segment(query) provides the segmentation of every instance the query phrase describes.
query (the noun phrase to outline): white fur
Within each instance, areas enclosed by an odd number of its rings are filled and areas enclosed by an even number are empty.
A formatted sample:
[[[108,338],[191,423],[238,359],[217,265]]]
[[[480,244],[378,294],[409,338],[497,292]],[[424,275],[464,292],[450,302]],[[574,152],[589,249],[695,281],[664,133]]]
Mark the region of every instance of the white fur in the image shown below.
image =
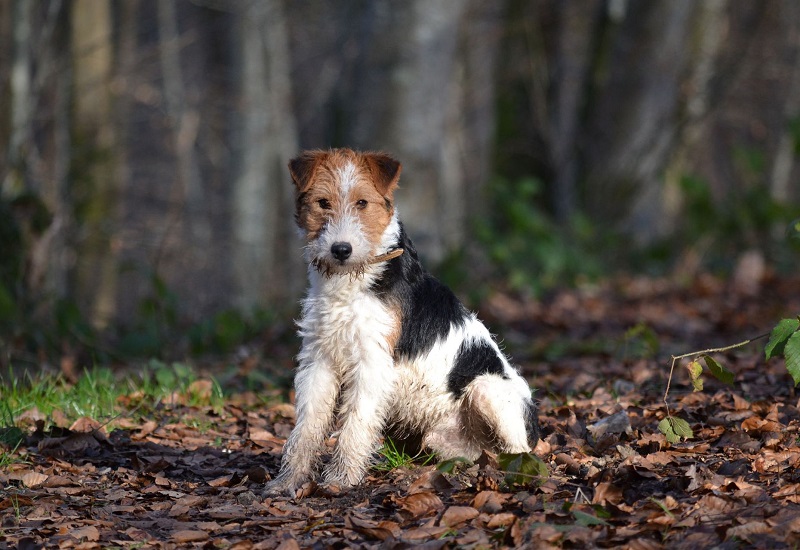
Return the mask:
[[[358,178],[358,172],[356,166],[351,162],[347,162],[344,166],[336,170],[338,178],[341,199],[347,199],[350,191],[357,184]]]

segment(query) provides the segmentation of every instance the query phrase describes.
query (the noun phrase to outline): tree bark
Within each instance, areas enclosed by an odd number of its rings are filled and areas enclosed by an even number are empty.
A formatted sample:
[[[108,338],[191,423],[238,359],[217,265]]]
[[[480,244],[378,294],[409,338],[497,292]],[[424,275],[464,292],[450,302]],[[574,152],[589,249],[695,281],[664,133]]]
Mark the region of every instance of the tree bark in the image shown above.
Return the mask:
[[[292,192],[286,170],[289,159],[297,153],[297,135],[291,107],[291,85],[289,75],[288,37],[282,3],[277,0],[248,4],[241,15],[241,82],[242,104],[240,116],[240,169],[233,188],[234,268],[237,285],[237,305],[246,311],[256,306],[264,307],[273,299],[296,295],[302,285],[300,254],[286,251],[286,243],[296,243],[299,251],[300,244],[292,234],[293,215]]]
[[[601,4],[595,0],[590,2],[569,0],[558,2],[554,7],[558,10],[559,29],[552,61],[551,105],[546,109],[548,126],[548,142],[550,146],[551,166],[554,174],[552,195],[554,215],[559,222],[565,223],[577,212],[579,203],[578,190],[581,117],[584,108],[597,38],[601,12]]]
[[[78,253],[76,291],[78,302],[86,307],[91,323],[98,329],[105,328],[113,317],[116,309],[116,291],[118,268],[116,254],[112,244],[115,229],[117,192],[115,177],[114,158],[116,151],[116,136],[111,122],[112,100],[109,86],[113,75],[113,58],[111,4],[109,0],[75,0],[71,6],[72,46],[74,86],[75,133],[82,149],[83,162],[75,168],[81,172],[82,183],[76,186],[74,199],[85,204],[84,217],[78,220]]]
[[[649,242],[660,233],[661,181],[660,176],[676,136],[681,82],[686,60],[685,44],[689,41],[691,16],[697,5],[689,0],[660,0],[644,3],[630,3],[618,30],[614,33],[610,53],[607,81],[597,82],[598,96],[593,104],[586,148],[587,204],[596,219],[621,220],[619,226],[641,243]]]
[[[770,193],[774,200],[781,203],[787,203],[792,197],[790,186],[795,165],[797,141],[797,126],[800,122],[800,7],[796,2],[790,1],[781,3],[784,23],[787,27],[786,38],[786,46],[789,50],[793,59],[791,66],[788,91],[785,95],[783,113],[784,121],[772,166],[769,182]]]

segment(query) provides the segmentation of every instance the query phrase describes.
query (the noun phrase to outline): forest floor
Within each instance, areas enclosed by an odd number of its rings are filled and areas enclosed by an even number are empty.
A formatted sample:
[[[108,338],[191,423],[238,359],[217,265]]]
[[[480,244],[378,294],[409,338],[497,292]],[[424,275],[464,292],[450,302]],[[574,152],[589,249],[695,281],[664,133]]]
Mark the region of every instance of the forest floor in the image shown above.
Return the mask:
[[[753,288],[702,276],[690,283],[622,277],[593,287],[558,292],[538,302],[495,292],[479,311],[536,387],[543,436],[534,452],[548,467],[542,477],[509,476],[493,455],[451,469],[419,464],[372,471],[362,486],[341,494],[307,484],[298,499],[264,497],[264,483],[277,472],[282,445],[292,426],[294,410],[290,404],[268,404],[248,391],[228,393],[220,406],[191,406],[188,397],[177,394],[143,416],[125,413],[102,425],[98,419],[67,420],[57,413],[44,416],[32,410],[17,419],[25,434],[23,444],[0,455],[0,548],[374,548],[626,547],[635,548],[774,548],[800,545],[800,412],[797,393],[781,359],[764,362],[764,340],[713,356],[736,375],[732,386],[706,376],[704,391],[693,392],[684,362],[676,369],[668,399],[671,414],[689,421],[694,437],[671,445],[657,427],[667,412],[663,402],[672,355],[731,344],[767,332],[782,318],[800,314],[800,281],[775,278]],[[135,392],[118,400],[121,411],[136,409]],[[194,394],[211,391],[211,380],[200,378],[193,386]],[[278,364],[290,362],[290,351],[281,349]],[[253,361],[242,360],[242,368],[253,368]]]

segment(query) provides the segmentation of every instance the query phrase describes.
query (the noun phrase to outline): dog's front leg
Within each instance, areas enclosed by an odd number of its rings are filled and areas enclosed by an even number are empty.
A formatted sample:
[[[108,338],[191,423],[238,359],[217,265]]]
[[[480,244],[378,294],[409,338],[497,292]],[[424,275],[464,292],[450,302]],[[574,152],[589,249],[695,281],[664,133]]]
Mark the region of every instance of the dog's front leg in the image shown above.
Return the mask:
[[[267,484],[266,490],[267,494],[276,494],[283,493],[294,496],[298,488],[312,477],[331,426],[339,389],[339,382],[332,368],[321,359],[312,364],[300,364],[295,378],[296,400],[296,424],[284,446],[280,473],[274,480]]]
[[[342,416],[343,421],[332,459],[326,468],[324,481],[346,487],[360,483],[371,463],[372,456],[380,440],[395,382],[395,374],[392,357],[383,347],[376,343],[364,356],[363,361],[349,373],[342,401]]]

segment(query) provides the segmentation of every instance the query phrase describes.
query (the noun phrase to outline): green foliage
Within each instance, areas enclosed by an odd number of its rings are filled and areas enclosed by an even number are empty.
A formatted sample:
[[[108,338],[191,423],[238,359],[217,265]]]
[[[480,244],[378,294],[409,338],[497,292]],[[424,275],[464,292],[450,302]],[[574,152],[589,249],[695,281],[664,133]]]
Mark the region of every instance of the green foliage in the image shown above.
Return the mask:
[[[786,343],[790,337],[800,328],[800,318],[790,318],[781,320],[773,329],[770,335],[769,341],[765,347],[765,358],[768,360],[773,357],[783,355]]]
[[[788,373],[792,376],[795,386],[800,382],[800,316],[794,318],[782,319],[771,331],[769,340],[765,347],[765,356],[766,360],[783,355]],[[754,340],[747,340],[737,344],[715,349],[689,353],[672,357],[672,366],[667,387],[667,393],[676,361],[689,357],[701,357],[710,373],[721,382],[732,385],[734,381],[734,374],[711,357],[708,353],[728,351],[751,343]],[[687,439],[693,436],[692,431],[688,423],[681,419],[670,416],[668,410],[668,415],[658,425],[659,430],[664,434],[669,442],[678,442],[682,438]],[[694,391],[703,391],[703,382],[701,376],[703,369],[698,360],[694,359],[687,366],[690,378]],[[755,339],[762,338],[767,335],[763,335]]]
[[[20,428],[16,426],[14,414],[9,403],[3,400],[0,404],[0,448],[0,464],[0,468],[7,459],[4,447],[9,447],[15,450],[24,440],[25,433]]]
[[[544,482],[549,476],[549,470],[546,464],[533,453],[500,453],[497,458],[498,464],[505,473],[505,481],[509,486],[534,484],[538,485]]]
[[[439,462],[436,466],[436,469],[442,473],[452,474],[464,468],[471,466],[474,463],[465,457],[457,457]]]
[[[554,222],[539,205],[543,187],[539,179],[525,178],[513,182],[497,177],[489,186],[490,213],[486,218],[478,221],[475,228],[477,238],[481,242],[501,277],[509,282],[512,288],[537,293],[553,286],[574,282],[580,277],[596,277],[603,273],[603,264],[598,253],[599,236],[594,225],[582,216],[576,216],[566,228]]]
[[[787,371],[790,373],[796,386],[800,381],[800,332],[796,332],[791,335],[787,341],[784,349],[784,353]]]
[[[635,357],[636,358],[651,358],[656,356],[660,349],[660,343],[657,333],[643,321],[626,330],[623,339],[623,358]]]
[[[34,301],[26,280],[26,270],[31,262],[35,240],[46,230],[52,221],[52,216],[41,197],[37,194],[26,190],[12,192],[4,188],[0,194],[0,261],[0,350],[10,349],[9,342],[28,339],[31,333],[38,335],[39,331],[32,316]],[[0,361],[7,359],[0,356]]]
[[[403,467],[408,467],[417,462],[422,465],[426,465],[434,459],[434,455],[420,451],[420,452],[413,456],[406,453],[405,448],[399,448],[396,443],[392,438],[386,437],[382,447],[379,451],[379,455],[383,458],[382,462],[375,464],[374,469],[381,471],[389,471]]]
[[[800,246],[800,217],[788,224],[786,234],[789,242],[796,246]]]
[[[223,393],[218,383],[212,380],[200,384],[193,368],[181,363],[168,364],[152,359],[136,374],[120,377],[107,368],[86,369],[73,385],[58,375],[48,375],[16,377],[10,374],[6,379],[0,376],[0,420],[6,428],[14,425],[14,419],[27,410],[36,409],[41,413],[48,416],[58,411],[71,421],[84,416],[99,420],[106,420],[124,412],[120,401],[124,396],[128,404],[139,406],[139,414],[145,414],[162,402],[170,403],[178,396],[187,406],[210,406],[220,410],[224,402]]]
[[[693,436],[693,432],[688,422],[680,418],[669,416],[667,416],[659,422],[658,427],[661,432],[665,435],[668,442],[672,443],[676,443],[683,439],[689,439]]]
[[[734,380],[734,374],[729,370],[720,364],[708,354],[702,354],[701,357],[705,363],[708,370],[714,377],[725,384],[732,385]],[[702,391],[704,386],[702,378],[703,367],[698,360],[693,360],[687,366],[694,391]]]
[[[718,363],[710,356],[706,354],[702,356],[703,359],[707,367],[713,376],[725,384],[732,385],[734,380],[734,374],[730,371]]]
[[[661,249],[672,259],[688,243],[692,243],[702,253],[705,268],[731,270],[734,261],[742,251],[755,248],[763,252],[766,257],[780,267],[793,265],[793,257],[800,245],[800,227],[792,229],[798,222],[790,222],[800,214],[799,206],[775,201],[770,193],[762,155],[756,150],[739,149],[735,153],[741,176],[745,182],[741,189],[718,197],[714,195],[708,182],[700,178],[687,175],[680,179],[680,187],[684,201],[683,215],[677,232],[669,240],[654,247],[653,251]],[[789,226],[788,239],[780,239],[775,228]]]
[[[277,321],[274,312],[259,309],[248,315],[233,309],[222,310],[211,317],[191,325],[181,322],[178,296],[161,277],[154,273],[151,278],[152,285],[150,294],[140,302],[136,324],[124,331],[117,348],[121,355],[131,357],[161,357],[185,343],[193,354],[228,353],[244,342],[259,335]]]
[[[83,416],[99,419],[112,417],[117,411],[117,398],[127,389],[120,386],[109,369],[93,369],[85,371],[76,384],[70,384],[61,377],[53,375],[44,375],[33,378],[29,376],[20,378],[9,375],[8,380],[0,379],[0,401],[6,403],[11,416],[18,417],[22,412],[35,408],[45,415],[50,415],[55,409],[63,412],[68,418],[73,420]]]
[[[783,319],[775,326],[770,335],[770,339],[765,347],[765,356],[767,360],[777,356],[784,355],[787,370],[792,377],[795,385],[800,384],[800,317],[794,318]]]
[[[263,310],[257,310],[248,316],[236,310],[228,309],[218,313],[211,318],[194,325],[188,330],[191,351],[196,354],[213,353],[227,353],[246,340],[254,338],[278,322],[274,312]]]

